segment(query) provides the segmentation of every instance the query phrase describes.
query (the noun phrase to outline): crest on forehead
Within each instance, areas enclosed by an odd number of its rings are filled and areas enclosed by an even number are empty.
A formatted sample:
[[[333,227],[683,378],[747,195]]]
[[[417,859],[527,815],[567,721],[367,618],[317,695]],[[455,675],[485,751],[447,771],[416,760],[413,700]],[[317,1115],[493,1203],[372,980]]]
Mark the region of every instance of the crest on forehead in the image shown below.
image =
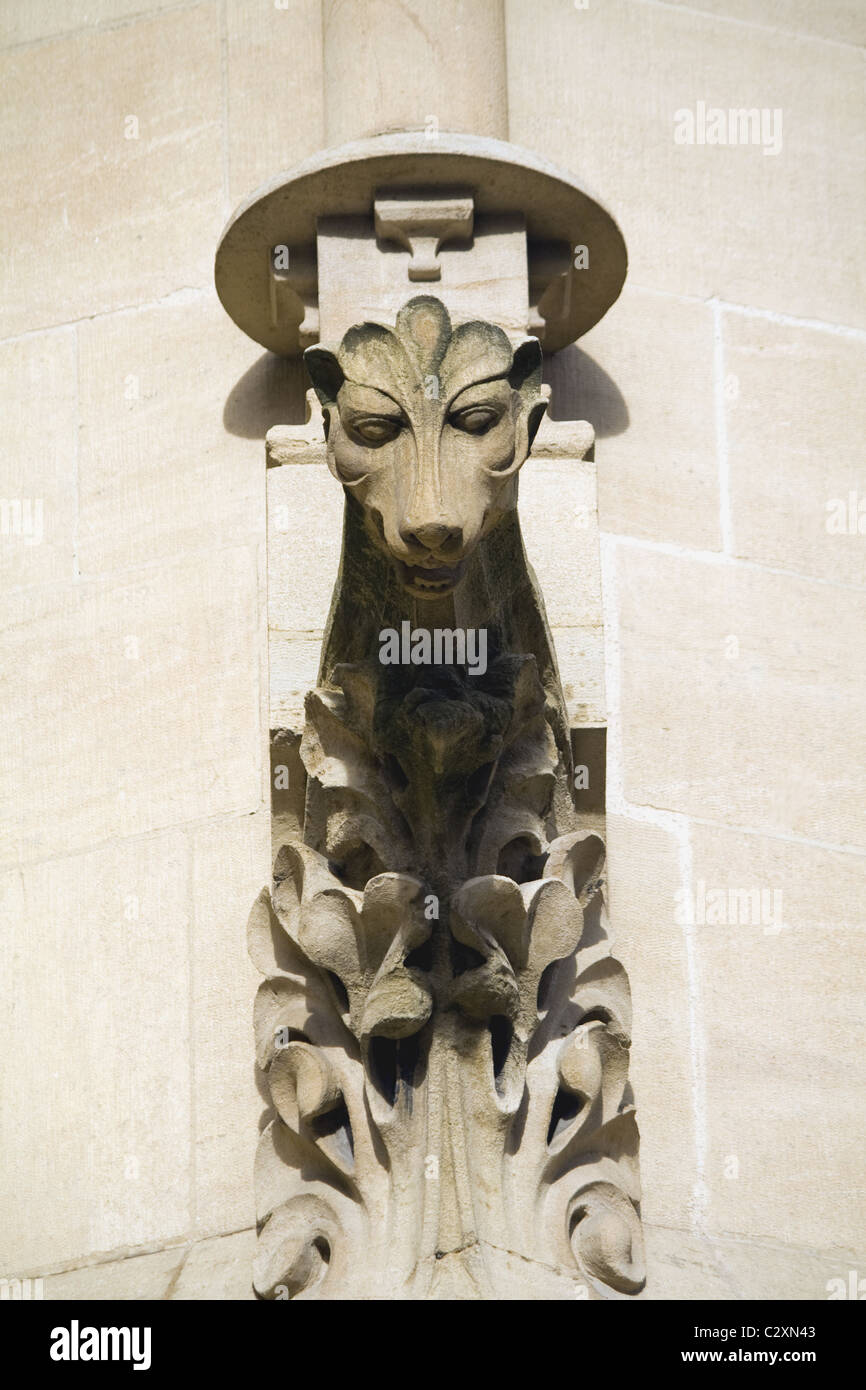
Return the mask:
[[[370,321],[349,328],[337,350],[319,346],[309,348],[303,356],[322,406],[333,405],[344,381],[380,390],[410,411],[419,398],[430,399],[429,382],[432,376],[437,382],[436,400],[447,401],[471,384],[505,378],[521,395],[538,396],[542,378],[542,352],[537,339],[527,338],[515,348],[503,330],[494,324],[482,321],[465,322],[454,329],[446,306],[433,296],[417,296],[400,308],[394,328]]]

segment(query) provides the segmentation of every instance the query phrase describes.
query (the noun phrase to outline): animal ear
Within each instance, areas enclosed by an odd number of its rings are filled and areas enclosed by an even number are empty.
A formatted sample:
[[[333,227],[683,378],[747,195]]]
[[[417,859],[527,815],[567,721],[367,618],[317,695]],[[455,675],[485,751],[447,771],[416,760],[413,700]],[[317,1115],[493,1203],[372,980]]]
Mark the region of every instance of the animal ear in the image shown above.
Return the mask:
[[[344,374],[334,353],[325,347],[313,346],[304,351],[304,361],[318,398],[323,407],[335,404],[338,392],[344,380]]]
[[[521,342],[514,352],[511,370],[508,375],[509,385],[523,394],[536,395],[541,385],[543,360],[542,350],[538,339],[530,337]]]
[[[529,410],[527,421],[528,443],[530,450],[548,405],[548,397],[541,396],[534,401]]]
[[[540,343],[536,338],[527,338],[515,349],[512,366],[508,376],[509,384],[521,395],[522,407],[526,412],[527,448],[531,447],[547,406],[547,397],[542,386],[543,355]]]

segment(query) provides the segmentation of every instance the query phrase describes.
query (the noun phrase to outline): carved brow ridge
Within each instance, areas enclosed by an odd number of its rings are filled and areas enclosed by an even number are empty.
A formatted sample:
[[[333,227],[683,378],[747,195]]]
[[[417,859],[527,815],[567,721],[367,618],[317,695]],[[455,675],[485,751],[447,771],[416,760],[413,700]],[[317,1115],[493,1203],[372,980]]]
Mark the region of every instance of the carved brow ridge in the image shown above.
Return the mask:
[[[449,394],[439,399],[443,407],[450,406],[457,398],[470,390],[500,381],[508,381],[510,368],[502,372],[498,372],[457,384],[455,389]],[[381,385],[359,380],[344,373],[344,382],[366,390],[374,391],[393,403],[404,415],[407,409],[394,392]],[[376,414],[375,409],[371,407],[367,413]],[[360,406],[352,408],[364,409]]]

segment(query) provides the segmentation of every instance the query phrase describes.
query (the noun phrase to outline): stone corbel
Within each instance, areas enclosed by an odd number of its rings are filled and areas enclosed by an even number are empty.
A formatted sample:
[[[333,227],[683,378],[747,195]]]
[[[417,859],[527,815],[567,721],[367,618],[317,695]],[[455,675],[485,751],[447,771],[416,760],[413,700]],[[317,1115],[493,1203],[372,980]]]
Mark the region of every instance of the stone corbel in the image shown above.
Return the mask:
[[[412,282],[436,282],[441,280],[442,268],[438,256],[441,246],[446,243],[472,241],[474,206],[471,193],[442,191],[394,192],[383,189],[376,197],[373,206],[376,238],[385,241],[395,241],[410,252],[408,279]]]
[[[249,924],[250,953],[263,978],[255,1006],[256,1052],[272,1107],[256,1162],[259,1242],[253,1285],[261,1298],[631,1298],[643,1287],[637,1124],[628,1074],[630,1019],[628,979],[611,952],[600,824],[580,813],[568,716],[542,597],[526,558],[517,511],[518,473],[535,445],[546,458],[586,459],[593,429],[582,422],[543,423],[550,390],[542,384],[542,355],[591,327],[617,295],[625,272],[624,244],[611,218],[567,177],[511,146],[451,135],[438,145],[401,135],[330,152],[256,194],[231,220],[216,260],[222,302],[248,334],[277,351],[296,354],[315,334],[314,305],[324,340],[303,353],[316,396],[307,425],[268,432],[268,465],[325,460],[345,498],[342,558],[299,751],[305,785],[301,833],[283,844]],[[303,249],[282,268],[272,259],[277,246]],[[409,280],[437,289],[409,298]]]
[[[407,279],[439,285],[448,310],[461,317],[472,302],[473,270],[483,288],[473,312],[500,323],[510,333],[534,333],[550,354],[573,342],[594,325],[619,294],[626,274],[626,247],[614,220],[574,179],[533,154],[500,141],[439,132],[436,141],[410,132],[375,137],[319,154],[258,191],[235,211],[221,237],[214,270],[218,293],[228,313],[252,338],[274,352],[296,357],[320,337],[339,337],[351,323],[340,323],[340,307],[349,288],[374,313],[390,313],[392,321],[405,295],[394,274],[408,253]],[[340,238],[346,247],[341,267]]]
[[[310,247],[291,248],[283,243],[271,248],[268,287],[269,293],[270,328],[276,333],[296,332],[299,349],[304,350],[319,340],[318,284],[315,253]]]

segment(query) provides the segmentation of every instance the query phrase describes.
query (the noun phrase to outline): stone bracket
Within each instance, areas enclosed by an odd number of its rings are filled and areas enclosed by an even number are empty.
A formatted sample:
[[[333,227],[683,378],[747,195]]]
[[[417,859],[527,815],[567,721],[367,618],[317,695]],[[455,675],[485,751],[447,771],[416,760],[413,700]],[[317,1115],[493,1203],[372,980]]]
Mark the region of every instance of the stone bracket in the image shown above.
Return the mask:
[[[214,273],[222,305],[244,332],[273,352],[296,357],[317,341],[340,338],[348,325],[334,309],[351,293],[353,322],[393,317],[405,297],[406,283],[436,283],[455,320],[494,320],[515,337],[532,332],[550,355],[576,340],[599,320],[620,292],[626,273],[626,250],[620,231],[606,210],[568,174],[527,151],[487,138],[441,131],[434,142],[419,132],[393,132],[320,153],[258,190],[237,209],[221,237]]]
[[[437,253],[445,242],[472,240],[474,220],[474,201],[470,190],[390,190],[378,190],[373,205],[376,240],[395,241],[410,252],[408,279],[413,282],[438,282],[441,278],[441,266]]]
[[[290,247],[284,243],[270,247],[270,271],[268,283],[270,322],[273,331],[285,330],[289,325],[295,326],[299,347],[303,350],[319,341],[318,280],[315,247]]]

